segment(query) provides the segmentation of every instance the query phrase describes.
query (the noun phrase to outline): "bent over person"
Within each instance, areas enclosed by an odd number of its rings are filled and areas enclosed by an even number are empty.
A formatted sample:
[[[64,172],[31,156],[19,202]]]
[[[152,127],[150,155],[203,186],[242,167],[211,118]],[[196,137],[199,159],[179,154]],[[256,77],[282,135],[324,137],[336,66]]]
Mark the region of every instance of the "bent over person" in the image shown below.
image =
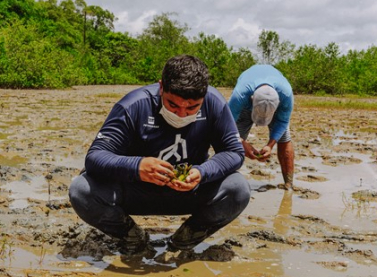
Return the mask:
[[[89,149],[85,161],[85,172],[74,179],[69,189],[70,200],[74,209],[81,219],[110,236],[121,239],[123,253],[133,253],[143,250],[146,245],[148,237],[145,231],[132,220],[132,215],[191,215],[168,240],[168,250],[189,250],[238,217],[248,204],[250,197],[250,189],[248,181],[238,171],[244,160],[244,152],[235,123],[225,99],[216,89],[208,85],[208,70],[204,63],[195,57],[187,55],[181,55],[169,59],[163,69],[162,78],[159,82],[135,90],[125,95],[112,109]],[[176,178],[175,169],[183,164],[189,171],[186,179]],[[214,154],[209,158],[209,148],[213,146]]]
[[[240,133],[245,151],[246,157],[263,162],[268,159],[275,144],[277,143],[277,153],[284,181],[284,188],[287,189],[291,188],[293,184],[294,166],[294,151],[290,133],[289,125],[294,103],[294,99],[292,89],[290,84],[280,71],[270,65],[254,65],[242,73],[239,77],[236,85],[229,100],[229,106]],[[263,148],[259,150],[246,141],[253,123],[257,126],[268,126],[269,130],[269,139]]]

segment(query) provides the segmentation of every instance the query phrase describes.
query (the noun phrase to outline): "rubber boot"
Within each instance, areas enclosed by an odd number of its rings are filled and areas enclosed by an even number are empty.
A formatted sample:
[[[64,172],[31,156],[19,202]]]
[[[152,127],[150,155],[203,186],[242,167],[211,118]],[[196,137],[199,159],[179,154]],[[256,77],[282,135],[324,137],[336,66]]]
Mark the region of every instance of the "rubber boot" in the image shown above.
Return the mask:
[[[126,235],[121,239],[119,243],[120,249],[119,251],[124,254],[132,254],[137,253],[142,251],[146,248],[149,237],[147,233],[139,226],[138,226],[130,216],[126,216],[125,220],[127,225],[128,225],[128,231]]]
[[[207,227],[200,227],[192,226],[186,222],[184,222],[170,238],[168,241],[168,250],[174,252],[180,250],[190,250],[210,236],[214,233],[221,228]]]

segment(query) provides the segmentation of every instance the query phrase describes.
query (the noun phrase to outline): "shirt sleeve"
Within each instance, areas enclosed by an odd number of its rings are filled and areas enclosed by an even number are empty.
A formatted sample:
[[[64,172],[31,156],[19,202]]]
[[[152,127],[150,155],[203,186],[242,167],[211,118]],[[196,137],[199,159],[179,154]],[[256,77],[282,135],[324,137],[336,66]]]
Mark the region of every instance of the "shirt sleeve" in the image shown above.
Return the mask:
[[[121,105],[116,104],[113,108],[101,129],[100,130],[87,153],[85,161],[85,167],[88,174],[103,179],[109,180],[117,179],[115,180],[132,181],[139,180],[138,167],[142,157],[132,156],[128,156],[126,150],[132,139],[132,133],[134,129],[133,121]]]
[[[237,128],[231,114],[229,107],[225,104],[223,109],[220,114],[217,115],[217,119],[214,126],[214,130],[211,136],[212,138],[211,144],[215,152],[213,156],[205,162],[198,166],[194,166],[199,170],[202,176],[201,184],[214,181],[224,177],[237,170],[242,166],[244,159],[244,150],[240,140]]]
[[[240,136],[243,140],[247,140],[249,134],[253,123],[251,117],[251,111],[247,110],[242,110],[242,111],[236,123]]]
[[[228,105],[231,111],[234,121],[237,121],[242,111],[242,110],[246,109],[250,110],[251,108],[251,103],[250,99],[252,93],[247,90],[246,86],[242,88],[243,87],[237,87],[237,85],[234,89],[228,102]]]
[[[287,129],[289,125],[290,120],[293,108],[293,95],[286,97],[281,102],[277,110],[276,109],[275,117],[273,121],[273,125],[271,129],[270,135],[270,139],[274,139],[275,141],[279,141],[282,136]]]

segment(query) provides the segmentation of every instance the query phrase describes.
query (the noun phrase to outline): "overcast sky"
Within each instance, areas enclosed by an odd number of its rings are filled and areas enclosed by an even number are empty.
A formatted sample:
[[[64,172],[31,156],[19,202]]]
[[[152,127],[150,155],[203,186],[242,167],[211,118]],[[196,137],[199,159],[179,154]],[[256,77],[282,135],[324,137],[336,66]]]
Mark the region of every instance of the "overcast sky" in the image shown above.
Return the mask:
[[[155,15],[159,15],[165,12],[176,12],[178,16],[170,17],[182,24],[186,23],[191,30],[186,33],[186,37],[195,37],[202,31],[207,35],[215,35],[223,39],[227,45],[235,48],[244,47],[252,50],[256,48],[258,37],[263,29],[278,32],[281,41],[286,40],[298,46],[311,44],[323,47],[331,42],[335,42],[345,54],[349,49],[358,50],[365,50],[372,45],[377,46],[377,0],[253,0],[86,0],[86,4],[99,6],[112,12],[118,19],[115,23],[115,31],[127,32],[134,36],[140,34],[148,25]]]

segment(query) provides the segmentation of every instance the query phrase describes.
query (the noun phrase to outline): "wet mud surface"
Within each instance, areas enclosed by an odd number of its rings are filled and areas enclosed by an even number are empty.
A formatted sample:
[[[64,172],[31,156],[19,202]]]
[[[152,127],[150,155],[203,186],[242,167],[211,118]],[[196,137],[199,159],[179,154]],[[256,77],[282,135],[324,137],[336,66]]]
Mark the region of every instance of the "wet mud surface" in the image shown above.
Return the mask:
[[[71,207],[67,194],[70,183],[82,168],[87,149],[114,103],[135,86],[88,86],[59,91],[39,90],[0,90],[0,276],[268,276],[342,276],[375,276],[377,266],[377,111],[307,108],[299,104],[304,96],[297,96],[291,127],[295,150],[295,168],[294,189],[289,191],[281,189],[282,179],[275,149],[271,158],[266,164],[247,160],[240,171],[248,178],[253,191],[249,205],[239,218],[190,251],[167,252],[165,241],[187,217],[135,217],[136,221],[150,234],[150,240],[145,251],[136,255],[126,255],[119,252],[119,242],[90,227],[78,218]],[[255,128],[248,140],[261,148],[267,139],[267,128]],[[226,98],[231,90],[220,89]]]

